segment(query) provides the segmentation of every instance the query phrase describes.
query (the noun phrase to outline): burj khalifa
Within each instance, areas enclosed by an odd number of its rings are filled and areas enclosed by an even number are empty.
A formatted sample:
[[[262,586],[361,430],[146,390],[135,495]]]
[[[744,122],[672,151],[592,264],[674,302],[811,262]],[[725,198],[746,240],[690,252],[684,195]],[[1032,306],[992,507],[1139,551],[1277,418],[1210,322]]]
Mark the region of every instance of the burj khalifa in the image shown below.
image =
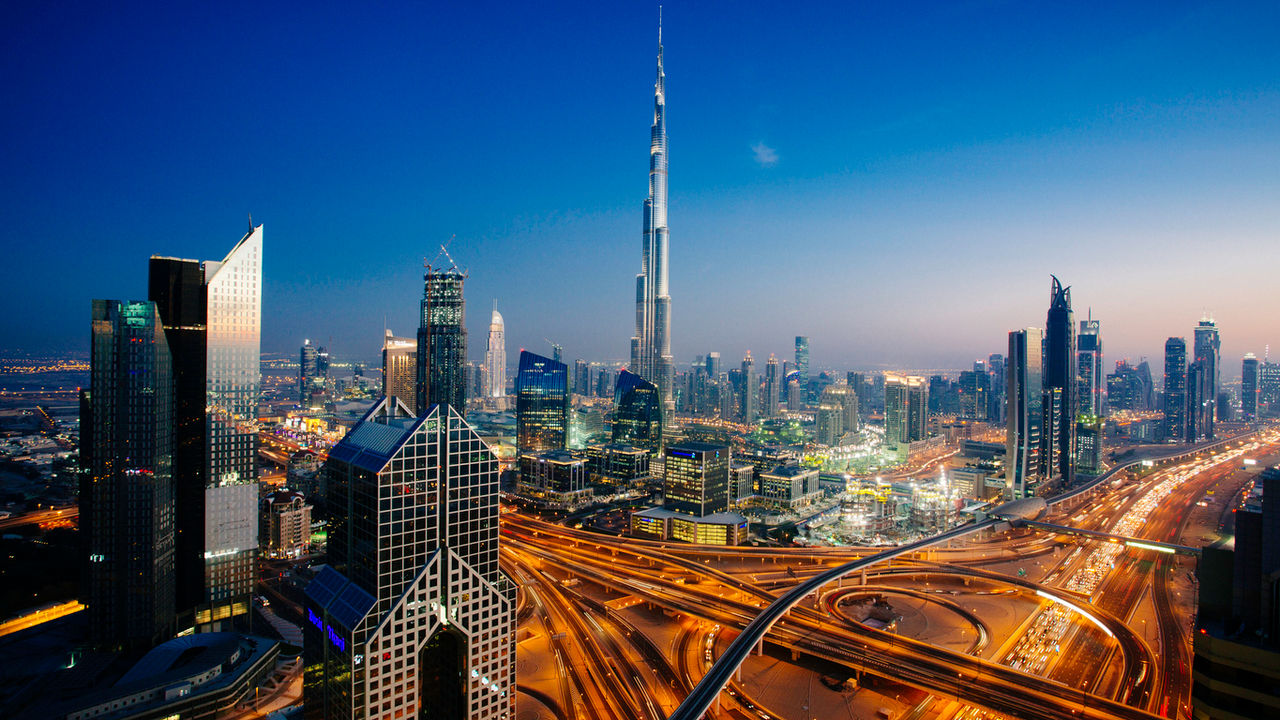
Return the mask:
[[[668,290],[668,255],[667,188],[668,169],[663,60],[660,21],[658,37],[657,71],[654,102],[654,117],[651,129],[649,196],[644,202],[642,270],[636,277],[636,333],[631,340],[631,371],[658,386],[664,405],[672,405],[673,363],[670,345],[670,298]]]

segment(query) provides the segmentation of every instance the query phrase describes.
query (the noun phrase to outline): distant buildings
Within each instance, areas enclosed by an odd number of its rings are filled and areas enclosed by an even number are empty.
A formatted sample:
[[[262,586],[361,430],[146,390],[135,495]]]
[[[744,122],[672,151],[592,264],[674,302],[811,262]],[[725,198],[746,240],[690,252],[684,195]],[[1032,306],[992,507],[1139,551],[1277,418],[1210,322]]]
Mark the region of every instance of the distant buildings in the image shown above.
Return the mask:
[[[172,361],[155,303],[94,300],[92,306],[92,336],[90,388],[82,393],[81,440],[80,529],[87,552],[87,601],[91,642],[101,648],[146,648],[167,638],[175,629],[175,538],[174,515]]]
[[[974,370],[961,372],[958,379],[959,403],[960,417],[980,421],[987,420],[990,403],[990,374],[984,369],[975,367]]]
[[[780,415],[779,410],[780,386],[781,380],[779,364],[775,356],[771,354],[766,364],[764,384],[764,416],[770,418]]]
[[[329,563],[307,587],[304,698],[308,718],[415,717],[424,712],[432,717],[494,720],[515,715],[515,586],[498,567],[498,463],[491,451],[454,408],[444,404],[431,405],[420,417],[394,399],[382,398],[329,454],[327,506],[356,508],[359,512],[339,516],[328,532]]]
[[[1144,360],[1136,366],[1130,365],[1127,360],[1117,360],[1115,367],[1115,372],[1107,376],[1107,387],[1106,408],[1108,413],[1118,411],[1145,411],[1155,409],[1155,401],[1154,382],[1151,375],[1149,364]]]
[[[388,397],[396,397],[416,411],[417,342],[409,338],[394,337],[390,330],[386,330],[382,354],[383,394]]]
[[[1187,441],[1187,356],[1186,343],[1183,338],[1171,337],[1165,343],[1163,407],[1164,422],[1163,433],[1166,442],[1179,443]]]
[[[466,275],[454,265],[446,269],[428,268],[424,276],[424,295],[421,302],[420,323],[417,340],[416,409],[423,413],[433,404],[447,404],[456,409],[458,413],[465,415],[467,335],[465,325],[465,304],[463,289]]]
[[[800,374],[800,381],[802,386],[807,386],[810,375],[809,352],[810,345],[808,336],[795,336],[795,360],[796,368]]]
[[[516,380],[517,451],[521,456],[566,448],[569,434],[569,403],[568,370],[566,364],[526,351],[521,351]]]
[[[233,618],[249,613],[249,599],[257,576],[258,536],[258,435],[256,427],[261,386],[260,351],[263,228],[261,224],[244,235],[222,261],[201,261],[152,256],[149,268],[149,298],[156,303],[172,356],[174,405],[174,461],[177,600],[180,626],[209,631],[228,629]]]
[[[817,443],[832,446],[839,444],[840,439],[847,433],[856,432],[859,428],[859,404],[855,391],[847,385],[828,385],[822,392],[816,417],[817,433]]]
[[[660,450],[662,442],[662,422],[663,408],[659,387],[626,370],[620,370],[617,377],[611,435],[612,442],[633,445],[655,453]]]

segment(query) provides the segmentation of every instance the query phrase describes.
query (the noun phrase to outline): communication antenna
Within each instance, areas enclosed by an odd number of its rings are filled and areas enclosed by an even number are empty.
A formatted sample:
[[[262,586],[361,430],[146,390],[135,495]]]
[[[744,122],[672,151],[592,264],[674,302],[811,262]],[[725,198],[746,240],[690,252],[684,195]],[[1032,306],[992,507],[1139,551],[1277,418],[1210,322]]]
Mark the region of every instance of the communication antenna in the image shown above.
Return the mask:
[[[249,230],[252,231],[253,229],[252,215],[250,211],[248,214],[248,220]]]

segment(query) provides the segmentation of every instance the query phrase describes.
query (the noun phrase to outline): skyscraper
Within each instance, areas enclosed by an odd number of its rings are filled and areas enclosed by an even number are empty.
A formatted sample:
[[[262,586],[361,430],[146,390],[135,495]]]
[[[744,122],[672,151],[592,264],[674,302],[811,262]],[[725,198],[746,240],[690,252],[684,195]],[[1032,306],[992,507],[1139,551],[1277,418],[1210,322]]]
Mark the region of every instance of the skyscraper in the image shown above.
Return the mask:
[[[989,374],[989,380],[988,385],[990,389],[987,417],[988,421],[995,423],[1004,422],[1006,413],[1006,395],[1007,389],[1005,357],[998,353],[989,355],[987,363]]]
[[[301,347],[300,354],[298,383],[299,395],[299,402],[306,407],[312,391],[312,383],[318,374],[317,359],[317,348],[311,344],[310,339],[304,339],[304,343]]]
[[[88,555],[86,598],[91,639],[98,647],[149,647],[169,637],[175,625],[175,563],[173,457],[173,419],[171,357],[155,303],[94,300],[92,310],[91,387],[82,393],[81,446],[80,529]]]
[[[673,403],[674,367],[670,344],[670,298],[668,288],[668,236],[667,213],[668,150],[665,120],[665,94],[660,25],[659,34],[653,120],[651,128],[649,184],[649,197],[644,201],[642,269],[636,278],[636,334],[631,340],[631,356],[630,371],[658,386],[664,405]]]
[[[1070,288],[1064,288],[1056,277],[1051,276],[1051,298],[1046,320],[1043,363],[1046,419],[1043,429],[1045,445],[1046,480],[1059,480],[1068,485],[1075,479],[1075,449],[1078,383],[1074,317],[1070,303]]]
[[[982,421],[987,419],[987,415],[989,403],[989,373],[984,369],[977,369],[970,371],[962,371],[957,382],[960,404],[960,416],[964,418]]]
[[[611,442],[631,445],[649,450],[655,454],[659,451],[662,441],[662,421],[663,405],[658,387],[628,370],[622,370],[618,373],[615,390],[615,404],[612,423]]]
[[[1207,363],[1201,360],[1197,360],[1187,365],[1186,378],[1186,419],[1185,442],[1197,442],[1211,438],[1211,423],[1214,399],[1207,394],[1212,384]]]
[[[1077,339],[1077,351],[1079,387],[1079,414],[1095,417],[1104,415],[1105,374],[1103,368],[1103,348],[1099,321],[1092,320],[1090,311],[1089,319],[1080,321],[1080,330]]]
[[[667,447],[664,454],[664,504],[667,509],[697,517],[727,511],[729,502],[729,481],[730,447],[700,442],[686,442],[681,444]]]
[[[506,364],[505,341],[505,327],[503,317],[497,310],[495,301],[489,331],[485,362],[487,368],[489,381],[489,397],[498,398],[504,397],[506,392]]]
[[[450,405],[431,405],[417,417],[405,404],[383,397],[328,455],[328,507],[354,509],[333,518],[328,537],[329,563],[307,587],[304,694],[307,718],[341,719],[390,717],[494,720],[515,715],[515,585],[498,569],[498,463],[490,449]]]
[[[247,613],[257,569],[258,533],[258,434],[256,428],[260,390],[260,347],[263,227],[259,225],[246,233],[222,261],[201,261],[152,256],[149,271],[149,298],[156,303],[172,358],[174,405],[174,461],[177,598],[180,625],[204,630],[221,630],[231,618]]]
[[[1259,382],[1259,361],[1253,353],[1249,353],[1244,356],[1242,363],[1242,414],[1245,422],[1255,422],[1258,418]]]
[[[567,445],[569,429],[569,414],[568,368],[564,363],[521,350],[516,382],[517,450],[519,455],[564,449]]]
[[[771,354],[766,364],[765,379],[765,392],[764,413],[766,417],[775,417],[779,415],[779,400],[781,389],[781,379],[778,362],[775,356]]]
[[[754,369],[754,361],[748,349],[741,365],[741,379],[742,387],[739,393],[741,422],[745,424],[753,424],[758,416],[758,406],[759,384]]]
[[[1197,434],[1204,439],[1214,438],[1214,429],[1216,402],[1219,393],[1220,381],[1220,339],[1219,332],[1213,320],[1205,316],[1194,330],[1194,360],[1203,365],[1203,387],[1198,391],[1202,401],[1198,404],[1199,417],[1196,421]]]
[[[896,373],[885,373],[884,395],[885,415],[885,447],[895,452],[900,459],[906,459],[910,442],[923,439],[927,436],[928,406],[928,384],[924,377],[907,376]]]
[[[1165,348],[1163,408],[1164,420],[1164,436],[1166,441],[1176,443],[1186,441],[1187,381],[1187,359],[1186,344],[1183,338],[1170,337],[1166,342]]]
[[[447,270],[428,266],[424,278],[424,296],[421,302],[420,325],[418,332],[416,406],[419,411],[424,411],[432,405],[444,403],[451,406],[461,415],[465,416],[466,387],[465,376],[466,350],[465,304],[463,290],[466,274],[452,264]]]
[[[795,360],[796,368],[800,374],[800,382],[802,386],[807,386],[809,378],[810,369],[809,358],[809,338],[806,336],[795,336]]]
[[[1019,499],[1033,495],[1043,476],[1042,445],[1042,429],[1045,417],[1042,354],[1044,346],[1042,332],[1039,328],[1010,331],[1006,370],[1007,379],[1006,386],[1007,407],[1006,416],[1006,491],[1011,499]]]
[[[417,343],[414,339],[394,337],[390,330],[386,330],[382,352],[383,394],[388,397],[397,397],[412,409],[416,404],[416,361]]]

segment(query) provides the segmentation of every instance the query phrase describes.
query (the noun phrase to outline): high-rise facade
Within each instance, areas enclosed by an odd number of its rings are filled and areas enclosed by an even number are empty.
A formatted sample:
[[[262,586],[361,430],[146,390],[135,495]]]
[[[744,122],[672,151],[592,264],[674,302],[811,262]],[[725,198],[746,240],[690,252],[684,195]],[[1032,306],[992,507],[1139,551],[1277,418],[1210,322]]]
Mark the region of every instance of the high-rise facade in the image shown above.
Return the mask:
[[[766,364],[764,387],[765,396],[764,405],[764,413],[766,417],[775,417],[779,415],[779,403],[781,388],[780,368],[776,357],[771,354]]]
[[[180,624],[200,630],[223,630],[234,617],[248,613],[250,597],[257,574],[258,536],[258,406],[260,395],[260,347],[263,228],[260,224],[245,234],[222,261],[198,261],[152,256],[149,271],[149,298],[156,303],[172,358],[174,410],[174,460],[177,599]]]
[[[1241,394],[1243,421],[1252,423],[1258,419],[1259,383],[1259,362],[1254,354],[1249,353],[1244,356],[1242,363],[1242,389]]]
[[[300,351],[299,372],[298,378],[299,400],[305,407],[310,397],[312,389],[312,383],[318,374],[317,349],[309,339],[305,339]]]
[[[662,445],[662,415],[664,410],[659,388],[654,384],[627,370],[622,370],[618,373],[615,389],[615,405],[613,413],[611,436],[612,442],[632,445],[657,453]]]
[[[496,301],[492,313],[485,362],[489,383],[489,397],[498,398],[504,397],[506,392],[506,363],[505,340],[505,326],[503,318],[496,308]]]
[[[417,343],[415,339],[394,337],[390,330],[386,330],[382,352],[383,395],[389,397],[397,397],[412,409],[416,409],[416,366]]]
[[[800,374],[799,380],[802,386],[807,386],[810,375],[809,350],[810,345],[808,336],[795,336],[795,365]]]
[[[566,364],[526,351],[521,351],[516,383],[517,450],[519,455],[564,449],[567,445],[569,430],[569,405],[568,370]]]
[[[420,308],[420,325],[417,338],[416,408],[422,412],[434,404],[448,404],[465,417],[467,334],[465,324],[465,304],[463,291],[466,275],[454,265],[444,270],[428,267],[424,277],[424,294]]]
[[[989,373],[984,369],[976,369],[971,371],[962,371],[957,383],[959,391],[960,409],[960,417],[981,421],[986,420],[988,416],[989,400]]]
[[[384,398],[329,452],[327,504],[331,508],[350,508],[333,519],[328,536],[329,563],[307,587],[304,695],[307,719],[440,718],[446,720],[496,720],[515,716],[515,586],[498,568],[498,463],[490,449],[451,406],[434,404],[418,415],[394,399]]]
[[[1043,428],[1046,479],[1071,484],[1075,475],[1075,449],[1078,387],[1077,372],[1078,364],[1075,339],[1076,326],[1070,302],[1070,288],[1064,288],[1056,277],[1052,277],[1050,305],[1046,320],[1043,355],[1045,403],[1046,416]]]
[[[925,378],[885,372],[884,398],[885,414],[885,447],[905,459],[910,442],[924,439],[927,435],[928,407],[928,384]]]
[[[1091,318],[1081,321],[1077,341],[1077,352],[1079,388],[1079,413],[1086,416],[1097,417],[1104,415],[1105,377],[1103,366],[1103,346],[1099,322]]]
[[[1163,426],[1165,442],[1179,443],[1187,441],[1186,433],[1187,425],[1187,352],[1186,343],[1183,338],[1170,337],[1165,343],[1163,410],[1164,419]]]
[[[987,366],[989,375],[988,384],[990,389],[987,415],[987,419],[993,423],[1000,423],[1005,421],[1006,401],[1006,365],[1004,356],[997,353],[989,356]]]
[[[1042,432],[1045,417],[1042,356],[1043,350],[1043,333],[1038,327],[1010,332],[1006,369],[1006,491],[1011,499],[1020,499],[1034,494],[1043,477]]]
[[[1197,404],[1198,417],[1194,420],[1198,436],[1203,439],[1210,439],[1214,437],[1214,429],[1216,404],[1220,386],[1220,335],[1214,321],[1205,316],[1194,330],[1194,360],[1203,366],[1202,386],[1196,390],[1201,402]],[[1188,393],[1192,389],[1188,385]]]
[[[175,628],[175,581],[172,376],[171,357],[155,303],[97,300],[93,301],[90,388],[82,393],[81,444],[80,528],[88,559],[85,593],[92,643],[101,648],[147,648],[168,638]]]
[[[749,349],[741,364],[740,379],[742,387],[738,392],[740,399],[740,421],[745,424],[753,424],[757,419],[759,412],[758,398],[759,394],[759,385],[754,368],[754,362]]]
[[[1211,387],[1211,382],[1208,364],[1201,360],[1196,360],[1187,366],[1186,377],[1186,419],[1185,442],[1197,442],[1211,438],[1211,422],[1214,399],[1208,395]]]
[[[727,511],[729,503],[729,481],[730,449],[726,446],[697,442],[687,442],[667,447],[664,453],[664,504],[667,509],[697,517]]]
[[[665,118],[665,88],[660,27],[659,36],[653,119],[650,144],[649,194],[644,202],[643,227],[642,271],[636,276],[636,332],[631,341],[631,361],[629,370],[659,387],[664,406],[673,403],[674,367],[670,343],[670,297],[668,287],[668,236],[667,213],[668,151]]]

